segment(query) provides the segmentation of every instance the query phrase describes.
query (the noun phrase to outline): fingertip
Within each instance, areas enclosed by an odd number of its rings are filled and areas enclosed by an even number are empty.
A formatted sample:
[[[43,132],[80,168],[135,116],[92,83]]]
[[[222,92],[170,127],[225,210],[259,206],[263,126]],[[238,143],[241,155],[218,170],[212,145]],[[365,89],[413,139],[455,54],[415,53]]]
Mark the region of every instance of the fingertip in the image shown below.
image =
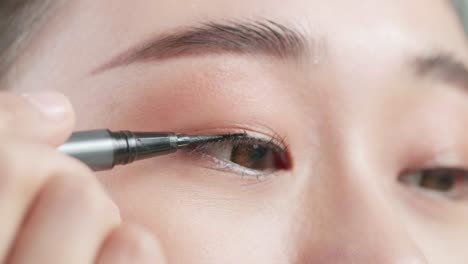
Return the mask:
[[[71,135],[75,127],[76,121],[76,116],[71,104],[67,99],[67,104],[63,113],[63,117],[61,121],[56,124],[56,125],[49,135],[47,135],[46,141],[53,146],[57,146],[65,142]]]
[[[76,120],[75,114],[72,105],[66,96],[56,91],[44,91],[37,93],[23,94],[22,96],[37,110],[45,117],[50,125],[47,126],[46,133],[39,137],[44,137],[43,140],[52,145],[56,146],[64,142],[71,134],[75,124]]]

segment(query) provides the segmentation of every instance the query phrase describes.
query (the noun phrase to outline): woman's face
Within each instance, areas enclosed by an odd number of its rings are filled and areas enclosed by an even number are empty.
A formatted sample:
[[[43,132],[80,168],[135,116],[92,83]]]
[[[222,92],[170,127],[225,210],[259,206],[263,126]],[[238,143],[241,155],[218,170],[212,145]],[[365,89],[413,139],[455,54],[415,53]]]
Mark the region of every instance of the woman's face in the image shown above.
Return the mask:
[[[205,145],[195,150],[139,162],[97,175],[120,208],[123,220],[146,225],[160,240],[171,263],[465,263],[468,258],[468,182],[462,169],[468,168],[468,75],[464,66],[468,61],[466,37],[448,1],[360,0],[352,1],[268,0],[156,0],[127,1],[123,0],[75,0],[63,5],[15,67],[10,78],[12,88],[21,91],[51,89],[63,92],[70,98],[77,112],[77,130],[103,128],[115,130],[160,131],[199,134],[247,133],[251,139]],[[277,162],[282,155],[288,164]]]

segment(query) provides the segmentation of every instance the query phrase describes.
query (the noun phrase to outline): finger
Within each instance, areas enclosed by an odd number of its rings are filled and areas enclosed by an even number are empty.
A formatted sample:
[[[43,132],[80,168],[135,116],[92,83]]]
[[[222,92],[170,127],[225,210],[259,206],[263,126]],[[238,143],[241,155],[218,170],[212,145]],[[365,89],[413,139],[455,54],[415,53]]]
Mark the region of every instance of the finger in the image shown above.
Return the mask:
[[[164,256],[160,247],[156,240],[143,228],[133,225],[124,225],[124,226],[117,228],[108,238],[102,247],[101,252],[96,262],[98,264],[126,264],[130,263],[141,264],[165,264],[166,262]]]
[[[75,160],[60,154],[54,148],[37,143],[29,143],[13,138],[3,143],[0,149],[0,228],[0,263],[4,263],[6,256],[11,249],[15,238],[29,210],[33,203],[37,199],[40,192],[46,182],[53,177],[57,177],[65,175],[78,180],[82,178],[92,178],[94,177],[87,167]],[[84,199],[77,195],[76,200]]]
[[[41,192],[36,203],[28,214],[14,244],[9,257],[8,263],[42,263],[46,264],[63,263],[74,264],[93,263],[104,240],[120,222],[119,212],[117,208],[106,195],[97,181],[91,177],[78,177],[74,175],[57,175],[50,179]]]
[[[65,96],[55,92],[46,92],[30,94],[21,96],[6,92],[0,92],[0,134],[15,137],[23,137],[44,142],[53,145],[58,145],[68,138],[74,125],[75,120],[73,111],[71,105]]]

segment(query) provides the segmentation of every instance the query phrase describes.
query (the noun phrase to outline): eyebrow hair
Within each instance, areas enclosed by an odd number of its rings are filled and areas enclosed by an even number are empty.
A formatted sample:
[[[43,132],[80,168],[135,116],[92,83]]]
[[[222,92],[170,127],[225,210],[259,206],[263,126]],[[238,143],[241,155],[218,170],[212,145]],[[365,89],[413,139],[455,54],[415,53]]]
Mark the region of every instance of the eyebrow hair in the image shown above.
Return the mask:
[[[319,40],[308,41],[306,37],[298,31],[271,20],[235,22],[218,23],[214,22],[203,23],[199,26],[187,27],[146,40],[141,44],[127,50],[91,72],[93,75],[117,67],[139,62],[160,61],[185,56],[193,56],[203,54],[215,54],[228,53],[262,55],[266,55],[284,59],[289,58],[298,59],[310,52],[323,52],[327,48],[324,43]],[[411,65],[415,70],[417,76],[425,78],[429,77],[468,89],[468,71],[465,65],[447,52],[442,52],[426,56],[413,57]],[[313,54],[319,56],[321,54]]]
[[[438,53],[425,57],[419,57],[415,59],[413,65],[415,69],[418,76],[427,77],[433,78],[439,80],[459,86],[468,91],[468,69],[466,65],[457,59],[449,53]]]
[[[155,38],[150,39],[142,44],[128,50],[112,59],[107,63],[91,72],[98,73],[112,68],[137,62],[142,62],[156,60],[162,60],[184,56],[197,55],[207,53],[215,54],[220,53],[255,54],[267,55],[282,58],[298,58],[307,52],[308,42],[304,35],[293,29],[279,23],[269,20],[263,21],[237,22],[218,23],[212,22],[204,23],[199,26],[186,28],[169,34],[164,34]]]

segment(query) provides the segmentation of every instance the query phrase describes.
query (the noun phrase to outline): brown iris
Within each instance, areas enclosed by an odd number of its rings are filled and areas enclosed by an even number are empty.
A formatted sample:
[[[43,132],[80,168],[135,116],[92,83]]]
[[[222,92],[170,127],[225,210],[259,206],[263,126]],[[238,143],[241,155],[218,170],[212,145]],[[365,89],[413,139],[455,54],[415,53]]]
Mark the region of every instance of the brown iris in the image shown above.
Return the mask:
[[[428,189],[439,191],[448,192],[454,189],[458,183],[463,183],[467,178],[467,173],[460,170],[448,169],[435,169],[431,170],[425,170],[421,172],[421,176],[420,180],[419,185]]]
[[[283,169],[287,169],[289,167],[288,160],[284,151],[279,150],[263,144],[259,144],[245,143],[239,142],[234,144],[230,156],[230,161],[235,163],[239,165],[250,169],[262,171]]]

